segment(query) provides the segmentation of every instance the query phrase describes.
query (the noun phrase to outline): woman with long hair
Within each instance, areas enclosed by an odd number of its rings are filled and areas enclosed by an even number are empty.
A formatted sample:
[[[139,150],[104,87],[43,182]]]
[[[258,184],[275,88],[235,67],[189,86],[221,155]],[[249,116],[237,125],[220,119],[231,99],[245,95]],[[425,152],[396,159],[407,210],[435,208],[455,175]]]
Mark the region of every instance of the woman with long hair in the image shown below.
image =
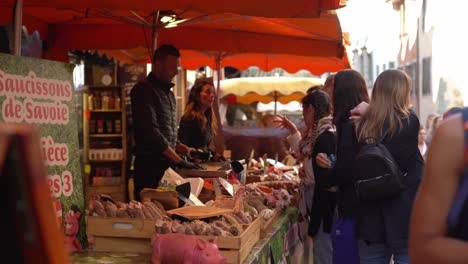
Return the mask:
[[[299,229],[301,240],[304,241],[310,236],[313,240],[314,263],[331,263],[332,257],[332,247],[329,233],[331,229],[336,199],[335,194],[323,186],[322,179],[328,177],[328,169],[318,167],[315,161],[315,156],[319,153],[326,153],[329,155],[334,155],[336,146],[336,140],[333,127],[331,113],[331,107],[329,97],[325,92],[320,89],[315,89],[302,98],[303,116],[307,130],[302,136],[296,126],[284,116],[279,116],[277,122],[282,127],[287,128],[290,132],[289,141],[293,149],[297,149],[297,153],[296,157],[302,162],[300,192],[301,190],[301,199],[299,209]]]
[[[333,99],[333,122],[336,127],[337,135],[337,151],[336,160],[333,165],[333,159],[327,155],[323,153],[318,154],[316,158],[319,166],[331,169],[330,173],[324,181],[325,187],[337,187],[337,211],[336,220],[332,230],[333,256],[333,264],[344,263],[348,264],[359,263],[359,258],[358,243],[355,237],[355,225],[357,209],[357,200],[353,184],[353,174],[352,176],[353,164],[356,156],[357,144],[354,122],[351,118],[351,110],[362,102],[369,102],[369,98],[366,83],[364,79],[360,73],[354,70],[344,70],[337,73],[334,78]]]
[[[392,155],[400,169],[405,175],[405,189],[397,195],[375,201],[359,201],[359,209],[356,233],[359,243],[359,250],[361,263],[377,263],[388,264],[393,255],[393,263],[409,263],[408,248],[409,225],[412,206],[420,183],[424,162],[418,147],[418,138],[420,123],[417,116],[410,106],[411,84],[411,78],[401,70],[391,69],[383,72],[378,76],[374,84],[371,102],[358,124],[358,140],[363,143],[366,138],[380,139]]]
[[[211,146],[216,129],[216,119],[212,107],[215,97],[215,92],[212,78],[207,78],[203,77],[196,80],[191,89],[184,113],[181,118],[178,133],[178,138],[180,142],[192,148],[201,150],[204,152],[213,152]],[[216,153],[215,157],[220,157],[222,156]]]

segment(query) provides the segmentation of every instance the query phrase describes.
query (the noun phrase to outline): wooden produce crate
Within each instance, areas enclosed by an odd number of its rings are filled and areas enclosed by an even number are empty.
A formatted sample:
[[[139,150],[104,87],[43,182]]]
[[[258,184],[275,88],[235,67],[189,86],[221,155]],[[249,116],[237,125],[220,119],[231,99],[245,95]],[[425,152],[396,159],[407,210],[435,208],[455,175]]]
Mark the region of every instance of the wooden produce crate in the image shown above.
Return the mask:
[[[262,223],[261,219],[257,218],[249,225],[244,225],[244,230],[240,236],[229,237],[207,236],[197,236],[198,238],[202,238],[208,241],[212,240],[216,240],[217,245],[222,256],[226,257],[229,264],[238,264],[242,263],[249,254],[254,246],[260,239],[260,227]]]
[[[261,238],[265,238],[268,234],[268,232],[280,217],[281,215],[281,210],[275,208],[274,210],[273,208],[273,214],[271,218],[264,220],[266,219],[261,218],[261,229],[260,236]]]
[[[151,238],[155,229],[155,220],[153,219],[104,217],[87,216],[87,236],[95,238],[92,247],[94,251],[116,252],[137,253],[151,253]]]

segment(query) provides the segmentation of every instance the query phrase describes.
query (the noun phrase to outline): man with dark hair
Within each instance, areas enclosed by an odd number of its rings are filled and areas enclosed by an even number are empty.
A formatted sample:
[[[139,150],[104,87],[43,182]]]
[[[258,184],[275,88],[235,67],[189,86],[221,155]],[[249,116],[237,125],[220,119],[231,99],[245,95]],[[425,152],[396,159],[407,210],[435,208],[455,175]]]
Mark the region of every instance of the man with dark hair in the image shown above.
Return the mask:
[[[153,61],[153,69],[148,75],[147,79],[136,84],[131,91],[131,100],[132,114],[134,126],[135,146],[134,182],[135,186],[134,191],[136,199],[140,200],[140,191],[144,188],[156,188],[167,169],[172,165],[192,169],[196,169],[200,167],[181,158],[178,153],[189,156],[190,148],[177,140],[177,135],[176,104],[175,97],[171,89],[174,85],[171,80],[177,75],[178,71],[180,53],[177,48],[171,45],[162,45],[154,52]]]

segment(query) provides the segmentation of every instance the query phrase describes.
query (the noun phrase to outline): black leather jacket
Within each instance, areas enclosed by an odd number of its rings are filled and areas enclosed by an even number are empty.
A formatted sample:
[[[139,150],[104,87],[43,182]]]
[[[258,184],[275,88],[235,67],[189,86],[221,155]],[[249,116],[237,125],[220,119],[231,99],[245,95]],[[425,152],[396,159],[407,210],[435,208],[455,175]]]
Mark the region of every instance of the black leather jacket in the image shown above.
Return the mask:
[[[178,142],[177,137],[176,103],[174,94],[171,89],[175,84],[163,82],[157,79],[155,75],[151,72],[145,81],[137,83],[131,90],[131,102],[135,141],[135,155],[151,155],[164,157],[162,152],[169,147],[174,148]]]

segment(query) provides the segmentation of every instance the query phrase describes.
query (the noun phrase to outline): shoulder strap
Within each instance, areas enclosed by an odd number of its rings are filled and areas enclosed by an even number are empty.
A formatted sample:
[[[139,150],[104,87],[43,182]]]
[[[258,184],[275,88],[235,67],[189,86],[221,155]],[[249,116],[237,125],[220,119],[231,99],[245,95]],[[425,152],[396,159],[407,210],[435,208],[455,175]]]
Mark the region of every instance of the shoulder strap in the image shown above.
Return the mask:
[[[462,178],[454,200],[448,216],[448,227],[455,227],[458,223],[459,217],[461,214],[465,203],[468,197],[468,165],[467,167],[468,161],[468,108],[464,108],[462,114],[463,118],[464,140],[464,149],[465,149],[464,153],[465,167],[464,174]]]
[[[381,136],[380,143],[383,143],[384,139],[387,137],[388,133],[389,126],[387,122],[385,122],[382,128],[383,132],[383,135]]]

